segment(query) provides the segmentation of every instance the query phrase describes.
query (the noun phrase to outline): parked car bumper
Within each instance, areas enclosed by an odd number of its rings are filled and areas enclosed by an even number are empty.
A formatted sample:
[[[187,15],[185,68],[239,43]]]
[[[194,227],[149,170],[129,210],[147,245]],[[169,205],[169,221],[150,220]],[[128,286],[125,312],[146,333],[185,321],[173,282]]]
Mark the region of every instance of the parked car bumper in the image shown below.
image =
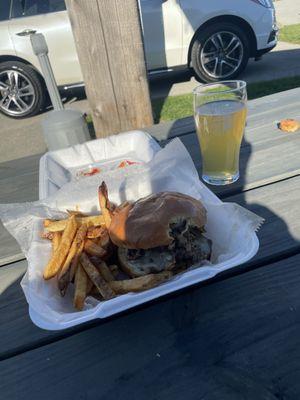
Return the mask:
[[[257,50],[255,54],[254,55],[255,58],[259,58],[265,54],[269,52],[276,47],[277,43],[277,41],[274,45],[273,43],[271,47],[268,47],[264,49]]]
[[[274,27],[271,31],[268,36],[268,41],[267,39],[266,47],[258,49],[257,49],[254,55],[255,58],[261,57],[263,55],[269,52],[276,47],[278,40],[278,28],[276,27]]]
[[[260,23],[261,28],[256,35],[257,43],[257,50],[258,54],[263,54],[268,52],[272,50],[276,46],[278,39],[278,32],[279,30],[277,24],[275,12],[274,8],[271,8],[266,10],[266,11],[262,17]]]

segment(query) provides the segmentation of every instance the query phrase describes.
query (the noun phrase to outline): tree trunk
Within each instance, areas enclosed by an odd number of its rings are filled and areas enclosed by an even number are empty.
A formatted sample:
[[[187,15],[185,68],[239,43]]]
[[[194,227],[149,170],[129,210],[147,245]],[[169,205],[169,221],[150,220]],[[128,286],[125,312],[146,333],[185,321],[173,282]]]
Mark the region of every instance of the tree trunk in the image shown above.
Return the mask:
[[[67,7],[72,27],[85,85],[87,97],[91,108],[94,125],[97,137],[103,137],[123,131],[139,128],[153,124],[152,113],[147,76],[139,11],[138,0],[66,0]]]

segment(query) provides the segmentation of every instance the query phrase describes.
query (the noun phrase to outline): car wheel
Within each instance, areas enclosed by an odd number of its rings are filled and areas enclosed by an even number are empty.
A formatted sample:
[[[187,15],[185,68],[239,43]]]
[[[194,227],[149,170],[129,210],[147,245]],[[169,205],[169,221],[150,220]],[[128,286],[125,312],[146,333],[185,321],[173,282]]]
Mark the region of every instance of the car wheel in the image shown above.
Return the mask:
[[[0,111],[7,116],[15,118],[23,118],[35,115],[43,109],[45,101],[46,94],[43,83],[37,72],[29,65],[20,62],[8,61],[0,64]]]
[[[249,59],[250,47],[248,38],[242,29],[233,23],[226,23],[224,22],[204,28],[198,32],[193,43],[191,53],[191,62],[196,76],[200,81],[209,82],[213,82],[221,80],[234,78],[240,74],[245,68]]]

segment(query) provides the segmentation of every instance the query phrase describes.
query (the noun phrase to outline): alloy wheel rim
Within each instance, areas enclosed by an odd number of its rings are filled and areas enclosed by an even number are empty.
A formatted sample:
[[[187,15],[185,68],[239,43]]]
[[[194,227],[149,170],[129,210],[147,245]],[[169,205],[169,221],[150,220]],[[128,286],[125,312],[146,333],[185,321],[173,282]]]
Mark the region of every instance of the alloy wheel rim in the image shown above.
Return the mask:
[[[13,69],[0,72],[0,109],[9,115],[14,116],[20,116],[26,114],[32,107],[34,103],[36,98],[33,85],[27,77],[22,73]]]
[[[243,45],[239,37],[232,32],[222,31],[214,34],[206,40],[200,53],[200,58],[201,64],[204,70],[210,77],[218,79],[226,78],[236,72],[242,63],[244,50],[243,49]]]

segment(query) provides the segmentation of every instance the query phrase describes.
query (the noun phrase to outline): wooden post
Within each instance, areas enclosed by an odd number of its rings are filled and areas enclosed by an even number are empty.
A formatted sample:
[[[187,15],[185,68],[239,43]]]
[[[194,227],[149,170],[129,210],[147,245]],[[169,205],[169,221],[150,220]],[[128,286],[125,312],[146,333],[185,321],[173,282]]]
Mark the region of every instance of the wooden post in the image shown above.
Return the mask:
[[[151,125],[153,121],[145,61],[142,35],[138,4],[138,0],[66,0],[67,7],[72,27],[89,103],[92,110],[92,115],[97,137],[103,137],[119,132]]]

